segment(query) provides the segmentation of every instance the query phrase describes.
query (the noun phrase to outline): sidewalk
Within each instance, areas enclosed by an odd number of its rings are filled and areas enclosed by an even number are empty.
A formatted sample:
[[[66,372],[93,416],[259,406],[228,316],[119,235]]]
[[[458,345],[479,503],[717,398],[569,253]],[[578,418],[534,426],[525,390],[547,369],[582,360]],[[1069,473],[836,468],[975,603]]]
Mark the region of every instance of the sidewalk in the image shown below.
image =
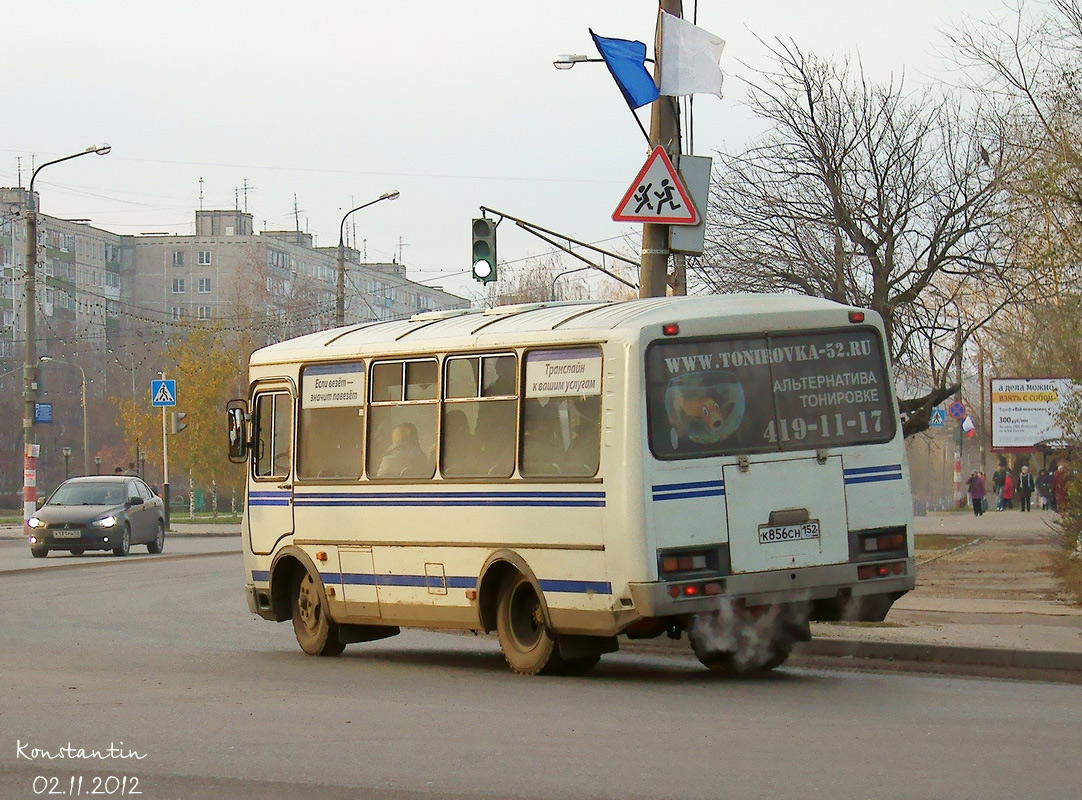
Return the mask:
[[[897,602],[882,624],[813,624],[813,640],[799,648],[802,654],[914,661],[956,665],[1073,671],[1082,677],[1082,610],[1063,597],[1050,568],[1056,514],[1020,511],[989,512],[979,518],[967,513],[941,513],[915,519],[917,535],[935,534],[942,538],[942,550],[917,550],[917,588]]]

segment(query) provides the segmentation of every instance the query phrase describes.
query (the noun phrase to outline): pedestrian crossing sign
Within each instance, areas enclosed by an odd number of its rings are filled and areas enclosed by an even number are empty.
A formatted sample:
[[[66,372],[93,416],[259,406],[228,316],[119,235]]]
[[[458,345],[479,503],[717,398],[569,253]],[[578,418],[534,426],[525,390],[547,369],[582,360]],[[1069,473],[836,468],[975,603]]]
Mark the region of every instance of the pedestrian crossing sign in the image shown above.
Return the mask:
[[[946,413],[944,409],[940,408],[935,408],[931,410],[929,422],[929,427],[944,427],[945,425]]]
[[[153,380],[151,386],[152,406],[157,407],[171,407],[176,405],[176,380]]]

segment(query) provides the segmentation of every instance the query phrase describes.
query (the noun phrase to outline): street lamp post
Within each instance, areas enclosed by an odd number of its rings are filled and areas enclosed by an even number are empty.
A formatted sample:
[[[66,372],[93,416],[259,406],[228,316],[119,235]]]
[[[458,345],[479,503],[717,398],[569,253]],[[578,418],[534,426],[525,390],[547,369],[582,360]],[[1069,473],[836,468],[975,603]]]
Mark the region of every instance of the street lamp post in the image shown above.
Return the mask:
[[[87,383],[85,371],[78,365],[74,363],[52,358],[47,356],[40,357],[40,362],[49,362],[66,365],[78,369],[81,375],[81,399],[83,430],[83,453],[84,457],[83,472],[84,475],[89,475],[89,457],[88,434],[87,403]]]
[[[70,460],[72,453],[72,448],[69,446],[63,446],[62,451],[65,464],[65,481],[70,477]]]
[[[347,219],[353,213],[383,200],[393,200],[398,198],[400,194],[397,190],[382,195],[376,199],[348,211],[343,217],[340,224],[340,234],[338,246],[337,280],[336,297],[336,312],[335,319],[337,328],[345,325],[345,260],[344,237],[344,226]]]
[[[40,164],[32,173],[27,197],[26,224],[27,229],[24,291],[25,297],[24,311],[26,339],[23,382],[24,414],[23,422],[24,486],[24,533],[28,533],[26,522],[36,511],[36,462],[34,422],[37,391],[36,312],[37,305],[36,296],[37,228],[37,211],[35,207],[34,183],[41,170],[49,166],[89,154],[105,155],[112,149],[108,144],[90,145],[83,151]]]
[[[95,456],[94,459],[96,471],[95,472],[96,475],[100,475],[101,468],[102,458],[101,456]]]

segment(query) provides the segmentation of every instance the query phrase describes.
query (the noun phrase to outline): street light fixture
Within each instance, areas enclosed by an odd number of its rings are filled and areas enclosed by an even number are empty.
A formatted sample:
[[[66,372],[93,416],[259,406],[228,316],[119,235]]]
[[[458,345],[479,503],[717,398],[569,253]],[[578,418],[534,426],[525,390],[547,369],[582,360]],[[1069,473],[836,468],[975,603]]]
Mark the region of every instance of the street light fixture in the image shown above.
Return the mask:
[[[36,511],[36,475],[33,428],[37,395],[36,310],[36,275],[38,224],[34,190],[34,184],[37,176],[45,167],[90,154],[105,155],[111,151],[110,145],[104,143],[89,146],[83,151],[43,163],[34,170],[30,180],[27,198],[26,221],[27,229],[24,291],[25,299],[25,324],[26,342],[23,383],[24,410],[23,425],[24,487],[23,499],[24,507],[24,532],[27,532],[26,522]]]
[[[72,448],[69,446],[63,446],[62,451],[65,464],[65,480],[67,480],[70,476],[69,464],[72,453]]]
[[[81,375],[82,384],[81,389],[83,433],[83,443],[84,459],[83,474],[88,476],[89,472],[88,461],[89,457],[88,436],[87,403],[87,383],[85,371],[78,365],[72,362],[65,361],[46,356],[41,356],[40,362],[49,362],[66,365],[78,369]]]
[[[573,68],[577,63],[592,62],[600,62],[604,60],[600,58],[590,58],[582,54],[560,54],[553,62],[554,67],[561,70],[567,70]]]
[[[400,196],[400,192],[396,190],[384,194],[377,198],[348,211],[343,217],[340,224],[340,234],[338,248],[336,305],[335,323],[338,328],[345,324],[345,262],[344,239],[344,225],[348,217],[355,212],[384,200],[394,200]]]
[[[100,475],[101,470],[102,456],[95,456],[94,459],[96,470],[95,474]]]

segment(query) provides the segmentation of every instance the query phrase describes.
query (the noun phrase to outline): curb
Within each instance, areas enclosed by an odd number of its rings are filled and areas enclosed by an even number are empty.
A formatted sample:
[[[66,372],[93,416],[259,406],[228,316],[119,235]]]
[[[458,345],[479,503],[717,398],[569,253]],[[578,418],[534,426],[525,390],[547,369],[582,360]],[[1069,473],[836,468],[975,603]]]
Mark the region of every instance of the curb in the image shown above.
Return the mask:
[[[918,662],[940,664],[1024,669],[1057,670],[1082,672],[1082,653],[1055,651],[1031,651],[990,648],[826,638],[821,638],[797,644],[794,648],[794,654],[818,656]]]
[[[796,644],[793,649],[793,656],[862,660],[961,667],[1030,670],[1050,670],[1082,674],[1082,652],[1019,650],[1000,648],[959,646],[905,642],[891,642],[831,637],[821,637]],[[687,638],[672,640],[664,637],[646,640],[634,640],[628,645],[621,641],[621,648],[692,653]]]

